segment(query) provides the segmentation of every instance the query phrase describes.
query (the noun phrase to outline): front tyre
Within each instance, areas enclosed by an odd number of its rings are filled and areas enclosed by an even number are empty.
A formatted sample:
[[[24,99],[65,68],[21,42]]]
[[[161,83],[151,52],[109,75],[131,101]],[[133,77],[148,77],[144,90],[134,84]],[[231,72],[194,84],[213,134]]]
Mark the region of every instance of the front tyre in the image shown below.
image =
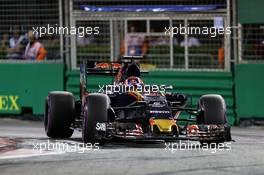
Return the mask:
[[[70,125],[74,122],[75,116],[75,101],[73,96],[72,93],[63,91],[52,91],[54,92],[50,92],[46,99],[45,108],[44,121],[45,131],[48,137],[55,138],[67,138],[71,137],[73,133],[73,129],[70,128]]]
[[[231,133],[230,129],[231,129],[227,122],[226,111],[226,104],[222,96],[221,95],[213,94],[209,94],[207,95],[203,95],[199,100],[198,104],[198,108],[199,114],[197,118],[197,124],[204,125],[220,125],[224,126],[225,131],[224,132],[223,138],[219,138],[218,140],[212,141],[201,141],[200,140],[201,144],[208,143],[206,144],[215,143],[220,143],[224,141],[231,141]]]
[[[99,123],[103,123],[107,122],[108,115],[108,110],[110,106],[110,100],[108,96],[104,94],[100,94],[94,93],[96,94],[89,94],[87,97],[86,104],[84,108],[83,119],[83,127],[82,134],[83,142],[86,143],[93,143],[97,142],[101,144],[103,144],[103,140],[97,137],[96,132],[96,124]]]
[[[226,112],[226,105],[224,100],[222,96],[220,95],[212,94],[208,94],[210,95],[204,95],[199,99],[198,106],[199,115],[197,119],[197,123],[200,124],[211,125],[209,124],[218,125],[224,124],[223,125],[227,123]]]

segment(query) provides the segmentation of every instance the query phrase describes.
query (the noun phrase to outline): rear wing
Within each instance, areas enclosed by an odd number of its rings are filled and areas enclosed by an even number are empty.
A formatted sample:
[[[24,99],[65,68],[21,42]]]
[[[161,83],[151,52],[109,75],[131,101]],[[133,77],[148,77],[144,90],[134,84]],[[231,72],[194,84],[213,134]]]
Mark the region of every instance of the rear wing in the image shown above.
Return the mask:
[[[122,59],[124,62],[127,61],[134,62],[136,60],[141,60],[145,57],[141,56],[123,56]]]
[[[138,60],[142,60],[144,58],[141,56],[123,56],[121,60],[120,61],[110,62],[101,62],[109,65],[109,67],[107,68],[98,68],[92,67],[94,68],[88,68],[88,64],[84,62],[83,64],[87,65],[86,66],[86,73],[88,76],[88,74],[105,75],[116,75],[120,69],[122,67],[116,68],[117,67],[111,65],[115,64],[119,64],[121,65],[130,64],[137,64],[138,62]],[[142,70],[140,71],[143,73],[148,73],[148,71]],[[96,63],[95,62],[93,66],[95,66],[98,64]],[[91,65],[90,63],[89,65]]]
[[[84,61],[81,65],[80,63],[80,99],[81,99],[83,95],[87,90],[87,75],[99,75],[116,76],[119,72],[120,68],[121,70],[124,65],[135,64],[137,64],[137,60],[141,60],[144,58],[141,56],[124,56],[121,61],[111,62],[105,62],[103,63],[110,65],[106,68],[102,68],[94,67],[92,68],[88,66],[87,62]],[[148,71],[144,70],[140,70],[140,73],[145,74],[149,73]],[[115,64],[119,64],[122,66],[118,68],[113,66],[111,66]],[[94,66],[98,65],[95,62]],[[90,66],[92,65],[90,64],[89,64]]]

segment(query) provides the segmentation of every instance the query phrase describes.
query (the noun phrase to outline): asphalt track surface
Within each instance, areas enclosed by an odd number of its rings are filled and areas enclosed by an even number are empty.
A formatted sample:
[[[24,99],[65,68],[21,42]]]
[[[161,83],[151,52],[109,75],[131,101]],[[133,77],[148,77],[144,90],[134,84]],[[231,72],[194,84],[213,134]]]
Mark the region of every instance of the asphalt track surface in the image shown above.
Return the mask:
[[[171,143],[139,143],[119,142],[109,143],[102,147],[93,146],[89,145],[84,148],[80,139],[81,135],[78,131],[75,132],[73,138],[69,140],[56,140],[48,139],[45,135],[42,122],[30,121],[23,121],[12,119],[0,119],[0,175],[26,175],[35,174],[39,175],[46,174],[83,174],[87,175],[92,174],[124,174],[138,175],[142,174],[151,175],[158,175],[169,174],[167,175],[181,174],[188,175],[211,174],[215,175],[222,174],[226,175],[230,174],[245,175],[253,174],[264,175],[264,128],[260,127],[240,128],[236,127],[232,128],[232,135],[235,142],[231,142],[223,147],[210,149],[186,145],[182,143],[188,144],[196,142],[182,142],[181,147],[179,142]],[[44,148],[49,144],[57,144],[69,145],[60,151],[57,147]]]

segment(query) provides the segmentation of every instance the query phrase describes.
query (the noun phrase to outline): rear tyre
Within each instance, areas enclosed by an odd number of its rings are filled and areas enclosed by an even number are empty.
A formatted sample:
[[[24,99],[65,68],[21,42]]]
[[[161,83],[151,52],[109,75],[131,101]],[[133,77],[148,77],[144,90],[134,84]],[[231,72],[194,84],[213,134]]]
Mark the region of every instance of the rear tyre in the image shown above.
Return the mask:
[[[222,96],[220,95],[212,94],[208,94],[210,95],[203,95],[200,99],[198,103],[198,108],[199,114],[197,118],[197,124],[206,125],[224,125],[225,127],[225,133],[223,137],[224,138],[219,138],[219,140],[209,141],[200,141],[201,144],[210,144],[214,143],[218,144],[225,141],[230,141],[231,139],[230,126],[229,127],[227,123],[226,112],[226,105],[224,100]]]
[[[74,122],[75,116],[75,101],[73,96],[72,93],[68,92],[60,91],[53,91],[55,92],[50,92],[46,99],[45,108],[44,121],[45,131],[48,137],[55,138],[67,138],[71,137],[73,133],[73,129],[70,128],[70,125]]]
[[[83,127],[82,134],[83,142],[86,143],[94,143],[98,142],[99,144],[103,144],[104,140],[96,136],[96,124],[98,123],[102,123],[107,122],[108,115],[108,111],[110,104],[110,100],[108,96],[104,94],[89,94],[87,98],[86,103],[84,110],[83,117]]]

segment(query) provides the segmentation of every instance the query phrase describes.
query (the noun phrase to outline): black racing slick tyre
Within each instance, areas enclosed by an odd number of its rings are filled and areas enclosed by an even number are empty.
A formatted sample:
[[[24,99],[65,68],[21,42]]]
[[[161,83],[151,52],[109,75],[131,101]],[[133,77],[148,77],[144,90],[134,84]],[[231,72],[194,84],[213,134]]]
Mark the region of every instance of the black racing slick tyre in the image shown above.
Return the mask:
[[[98,123],[102,123],[107,122],[108,115],[108,111],[110,104],[110,100],[108,96],[104,94],[94,93],[96,94],[89,94],[87,97],[86,103],[83,115],[83,127],[82,134],[83,142],[86,143],[96,143],[103,144],[103,140],[97,137],[96,134],[96,124]]]
[[[45,131],[48,137],[55,138],[67,138],[71,137],[73,133],[73,129],[70,128],[70,125],[74,122],[75,118],[75,101],[73,96],[72,93],[63,91],[54,91],[49,93],[46,100],[45,108],[44,121]]]
[[[200,124],[204,124],[208,125],[213,124],[219,125],[217,124],[225,124],[227,123],[226,114],[226,105],[224,100],[222,96],[220,95],[212,94],[208,94],[210,95],[204,95],[199,99],[198,106],[199,115],[197,118],[197,123]]]
[[[231,140],[231,136],[230,127],[227,123],[226,112],[226,105],[224,100],[222,96],[220,95],[213,94],[209,94],[207,95],[203,95],[199,100],[198,104],[198,108],[199,114],[197,118],[197,124],[206,125],[224,125],[225,129],[225,132],[223,138],[222,137],[212,141],[202,140],[199,142],[202,144],[210,144],[214,143],[218,144],[223,142],[225,141],[229,141]]]

